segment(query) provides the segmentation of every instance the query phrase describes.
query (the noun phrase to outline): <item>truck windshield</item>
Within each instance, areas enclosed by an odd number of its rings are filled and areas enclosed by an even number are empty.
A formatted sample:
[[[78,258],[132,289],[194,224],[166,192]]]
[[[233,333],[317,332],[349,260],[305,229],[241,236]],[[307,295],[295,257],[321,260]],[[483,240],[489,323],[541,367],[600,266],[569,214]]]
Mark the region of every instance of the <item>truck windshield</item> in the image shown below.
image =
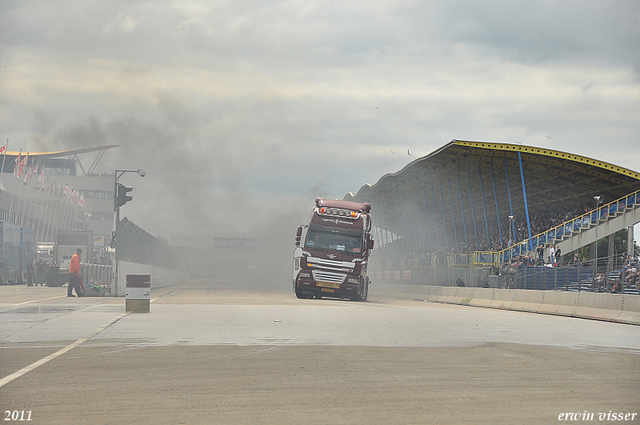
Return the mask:
[[[306,235],[305,247],[310,248],[319,249],[327,251],[336,251],[344,253],[354,254],[358,255],[362,253],[363,245],[363,236],[361,230],[345,229],[325,226],[317,224],[311,224]]]

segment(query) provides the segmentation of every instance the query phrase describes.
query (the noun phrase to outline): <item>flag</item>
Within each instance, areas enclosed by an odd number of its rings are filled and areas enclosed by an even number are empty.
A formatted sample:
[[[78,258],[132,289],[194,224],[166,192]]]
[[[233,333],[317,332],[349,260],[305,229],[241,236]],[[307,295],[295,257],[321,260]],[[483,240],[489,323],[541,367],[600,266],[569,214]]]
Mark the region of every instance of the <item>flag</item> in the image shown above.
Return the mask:
[[[19,162],[17,172],[17,178],[21,178],[23,172],[28,160],[28,154]]]
[[[44,168],[41,171],[40,175],[38,179],[39,183],[39,189],[44,189],[45,185]]]
[[[83,197],[81,193],[78,203],[78,205],[83,208],[86,208],[87,205],[86,204],[83,198]]]
[[[65,183],[63,190],[64,197],[66,197],[68,201],[72,203],[73,204],[77,204],[78,195],[67,185]]]
[[[14,175],[17,175],[18,168],[18,164],[20,163],[21,154],[21,150],[15,160],[14,173]]]
[[[32,174],[37,173],[38,165],[34,159],[34,162],[29,170],[26,175],[24,182],[26,184],[28,184],[29,181],[32,175]]]
[[[4,143],[6,144],[1,147],[0,148],[0,154],[6,154],[7,146],[8,143]]]

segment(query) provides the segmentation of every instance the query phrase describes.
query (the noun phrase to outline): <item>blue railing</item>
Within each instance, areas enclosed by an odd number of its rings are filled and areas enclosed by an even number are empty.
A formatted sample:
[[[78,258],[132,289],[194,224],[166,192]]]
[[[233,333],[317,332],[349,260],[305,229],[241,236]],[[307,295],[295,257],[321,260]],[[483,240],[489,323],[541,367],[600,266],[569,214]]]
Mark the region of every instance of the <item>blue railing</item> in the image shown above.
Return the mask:
[[[485,265],[498,265],[527,252],[542,244],[551,243],[565,235],[580,231],[587,228],[601,220],[613,216],[640,201],[640,190],[639,190],[566,222],[531,238],[531,249],[529,249],[529,240],[525,240],[517,243],[503,250],[496,252],[478,251],[474,252],[474,264]]]

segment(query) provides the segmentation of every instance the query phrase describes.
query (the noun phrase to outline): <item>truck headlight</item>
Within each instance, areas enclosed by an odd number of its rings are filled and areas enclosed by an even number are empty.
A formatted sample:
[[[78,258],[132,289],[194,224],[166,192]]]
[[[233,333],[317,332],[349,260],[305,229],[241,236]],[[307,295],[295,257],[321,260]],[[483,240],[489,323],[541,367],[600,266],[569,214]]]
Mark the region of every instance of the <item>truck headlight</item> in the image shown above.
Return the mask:
[[[304,272],[300,272],[299,275],[299,277],[304,278],[309,278],[311,277],[310,273]]]
[[[349,283],[354,284],[359,284],[359,279],[357,278],[350,278],[346,281]]]

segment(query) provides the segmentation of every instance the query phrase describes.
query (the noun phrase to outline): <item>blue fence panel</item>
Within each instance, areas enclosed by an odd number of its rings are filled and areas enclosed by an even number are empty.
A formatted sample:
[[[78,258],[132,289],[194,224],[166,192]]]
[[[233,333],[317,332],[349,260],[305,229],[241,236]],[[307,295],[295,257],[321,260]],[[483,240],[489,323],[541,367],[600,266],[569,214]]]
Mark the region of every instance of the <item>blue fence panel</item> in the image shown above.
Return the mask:
[[[589,269],[580,269],[568,267],[563,267],[555,268],[539,266],[533,267],[522,267],[517,269],[516,276],[520,288],[530,290],[549,290],[570,288],[576,290],[580,287],[582,282],[589,282],[593,275],[593,270]]]

